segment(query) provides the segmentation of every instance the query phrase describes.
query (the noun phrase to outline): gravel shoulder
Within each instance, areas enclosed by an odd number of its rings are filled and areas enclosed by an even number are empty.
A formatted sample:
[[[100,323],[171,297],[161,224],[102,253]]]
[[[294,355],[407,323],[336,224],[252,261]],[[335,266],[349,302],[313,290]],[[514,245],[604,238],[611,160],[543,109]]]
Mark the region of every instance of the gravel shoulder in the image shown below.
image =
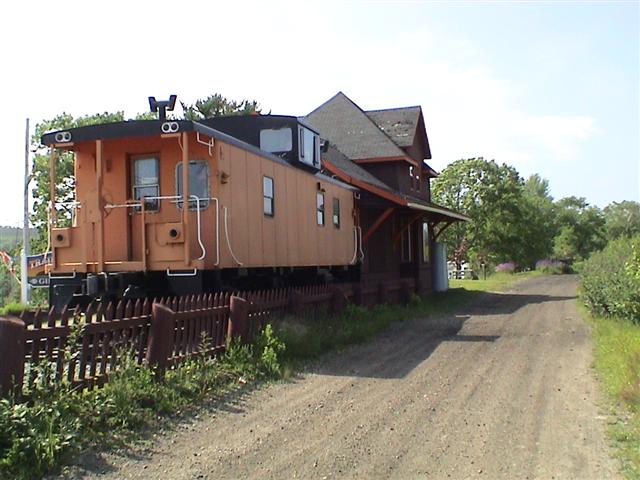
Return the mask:
[[[610,459],[605,433],[606,419],[598,387],[591,370],[592,349],[588,327],[580,318],[575,301],[577,280],[573,275],[530,278],[507,292],[483,294],[473,305],[460,307],[456,314],[395,324],[372,342],[329,356],[293,381],[274,384],[232,400],[225,407],[202,415],[132,450],[99,454],[68,472],[64,478],[146,479],[151,478],[189,479],[284,478],[375,478],[600,479],[617,478],[617,463]]]

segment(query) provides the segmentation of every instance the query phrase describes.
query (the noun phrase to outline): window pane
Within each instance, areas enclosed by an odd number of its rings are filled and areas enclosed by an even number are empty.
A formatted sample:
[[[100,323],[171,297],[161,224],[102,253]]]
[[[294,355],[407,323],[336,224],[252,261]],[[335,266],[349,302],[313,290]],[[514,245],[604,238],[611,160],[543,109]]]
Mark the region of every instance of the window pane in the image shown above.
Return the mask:
[[[292,151],[292,133],[291,128],[282,128],[280,129],[266,129],[260,131],[260,147],[261,149],[271,153]]]
[[[158,162],[156,158],[152,157],[148,158],[142,158],[134,160],[134,185],[149,185],[158,184]]]
[[[428,223],[424,222],[423,225],[423,262],[427,264],[430,260],[429,258],[430,254],[430,250],[429,231]]]
[[[273,202],[271,198],[264,197],[263,200],[263,208],[264,214],[269,215],[273,215]]]
[[[317,193],[317,221],[318,225],[324,225],[324,194],[321,193]]]
[[[269,178],[271,177],[263,177],[263,195],[266,197],[272,198],[274,196],[273,193],[273,179]]]
[[[141,200],[146,197],[155,197],[159,196],[159,185],[158,160],[154,157],[145,157],[143,158],[137,158],[133,160],[133,168],[132,191],[134,200]],[[147,200],[145,203],[145,210],[157,211],[159,207],[159,200]],[[139,207],[135,209],[139,212]]]
[[[338,198],[334,198],[333,201],[333,223],[338,229],[340,226],[340,203]]]
[[[316,150],[319,150],[319,143],[318,136],[312,131],[303,127],[299,127],[299,143],[298,147],[299,151],[299,158],[301,162],[311,166],[318,167],[320,163],[319,158],[315,155]]]
[[[200,209],[205,208],[209,202],[209,184],[208,171],[209,167],[207,161],[190,161],[189,166],[189,195],[200,197]],[[182,196],[183,188],[183,163],[178,163],[176,170],[176,191],[178,196]],[[194,209],[198,206],[195,199],[189,200],[189,208]],[[181,203],[177,204],[181,207]]]

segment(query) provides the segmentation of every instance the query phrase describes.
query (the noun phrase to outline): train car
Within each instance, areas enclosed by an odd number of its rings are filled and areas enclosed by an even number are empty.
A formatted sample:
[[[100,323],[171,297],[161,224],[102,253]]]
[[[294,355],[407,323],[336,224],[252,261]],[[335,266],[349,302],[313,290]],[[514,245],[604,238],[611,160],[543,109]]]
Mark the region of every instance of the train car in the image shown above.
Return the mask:
[[[354,199],[358,190],[320,172],[321,143],[317,131],[296,117],[260,115],[205,121],[170,120],[162,108],[159,119],[94,125],[47,133],[41,142],[50,148],[50,177],[55,178],[57,152],[62,149],[74,152],[75,200],[64,204],[56,201],[55,189],[51,187],[50,220],[51,262],[48,267],[50,303],[57,307],[98,297],[117,296],[127,298],[218,290],[226,288],[259,288],[328,280],[357,280],[360,243]],[[61,226],[62,211],[68,211],[67,226]]]

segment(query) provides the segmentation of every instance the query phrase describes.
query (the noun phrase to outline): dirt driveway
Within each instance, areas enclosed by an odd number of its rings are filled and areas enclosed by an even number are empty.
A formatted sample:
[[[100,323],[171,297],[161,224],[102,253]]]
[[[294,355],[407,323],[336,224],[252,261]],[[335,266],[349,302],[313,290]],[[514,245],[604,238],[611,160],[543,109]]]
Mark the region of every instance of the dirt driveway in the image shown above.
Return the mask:
[[[204,415],[176,431],[159,436],[153,444],[130,453],[104,455],[86,471],[73,471],[73,477],[157,479],[315,478],[320,479],[348,478],[519,479],[616,479],[616,464],[609,459],[605,434],[606,420],[598,406],[600,396],[590,367],[592,356],[587,326],[580,320],[575,301],[577,279],[569,275],[529,279],[506,293],[485,295],[474,305],[461,308],[457,315],[397,324],[372,343],[334,355],[295,381],[270,386],[234,401],[226,410]]]

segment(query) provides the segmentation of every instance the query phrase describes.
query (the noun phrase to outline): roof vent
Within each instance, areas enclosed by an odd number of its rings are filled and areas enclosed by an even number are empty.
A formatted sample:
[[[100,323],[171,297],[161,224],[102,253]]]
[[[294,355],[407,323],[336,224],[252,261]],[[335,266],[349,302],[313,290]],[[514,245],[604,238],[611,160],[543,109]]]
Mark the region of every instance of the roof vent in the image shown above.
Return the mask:
[[[166,120],[166,111],[173,111],[177,99],[177,95],[170,95],[169,100],[157,101],[154,96],[149,97],[149,103],[151,112],[156,113],[157,111],[159,120]]]

